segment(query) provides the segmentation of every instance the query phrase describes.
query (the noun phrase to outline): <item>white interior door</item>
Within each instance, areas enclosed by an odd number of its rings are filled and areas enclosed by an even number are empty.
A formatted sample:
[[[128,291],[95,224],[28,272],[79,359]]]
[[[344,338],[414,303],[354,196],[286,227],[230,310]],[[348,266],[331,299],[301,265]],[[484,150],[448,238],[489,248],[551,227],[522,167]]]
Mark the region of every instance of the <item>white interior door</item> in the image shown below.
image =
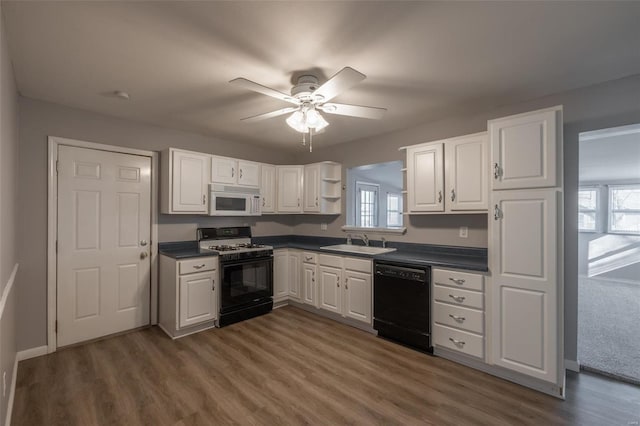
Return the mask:
[[[57,315],[58,326],[57,345],[63,346],[146,325],[150,323],[150,266],[151,158],[83,148],[60,146],[58,150],[58,192]]]
[[[493,321],[492,331],[493,341],[492,359],[494,364],[549,382],[558,383],[561,364],[559,359],[560,308],[558,300],[561,283],[558,275],[558,193],[554,188],[545,190],[497,191],[492,192],[493,216],[491,220],[492,247],[491,264],[493,279],[492,289]]]

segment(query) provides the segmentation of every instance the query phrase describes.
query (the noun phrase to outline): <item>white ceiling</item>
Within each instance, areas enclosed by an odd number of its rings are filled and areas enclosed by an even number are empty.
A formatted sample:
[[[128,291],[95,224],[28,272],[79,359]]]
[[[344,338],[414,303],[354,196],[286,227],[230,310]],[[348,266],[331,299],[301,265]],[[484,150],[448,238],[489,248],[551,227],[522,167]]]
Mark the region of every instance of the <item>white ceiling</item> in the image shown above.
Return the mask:
[[[258,123],[240,123],[240,118],[289,106],[278,100],[231,86],[228,81],[236,77],[244,77],[288,93],[294,76],[305,70],[315,70],[322,81],[348,65],[369,76],[364,82],[335,98],[335,102],[385,107],[389,111],[381,121],[327,115],[330,127],[315,139],[315,146],[346,142],[436,120],[446,115],[489,108],[640,73],[640,2],[168,2],[108,2],[2,1],[2,6],[18,89],[25,96],[168,127],[187,130],[229,140],[297,149],[300,135],[287,127],[281,117]],[[124,101],[109,95],[115,90],[129,91],[132,100]]]
[[[636,182],[640,182],[640,122],[639,124],[590,132],[580,136],[579,155],[579,182],[587,183]]]

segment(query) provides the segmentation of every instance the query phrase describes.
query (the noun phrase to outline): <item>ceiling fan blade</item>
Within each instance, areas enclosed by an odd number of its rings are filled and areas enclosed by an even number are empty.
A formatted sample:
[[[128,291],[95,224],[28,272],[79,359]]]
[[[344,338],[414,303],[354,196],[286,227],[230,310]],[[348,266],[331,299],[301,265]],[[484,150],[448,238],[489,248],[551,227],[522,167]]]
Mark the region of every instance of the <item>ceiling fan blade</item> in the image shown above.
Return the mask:
[[[353,105],[332,103],[326,103],[318,107],[324,112],[329,114],[333,114],[357,117],[371,119],[381,119],[384,115],[387,109],[383,108]]]
[[[333,76],[316,90],[312,95],[320,95],[324,98],[323,101],[325,102],[330,100],[341,93],[347,90],[366,78],[367,77],[363,74],[350,67],[345,67]]]
[[[247,122],[254,122],[263,120],[291,113],[299,109],[298,107],[289,107],[278,110],[244,118],[240,120]]]
[[[255,82],[249,80],[244,78],[237,78],[230,81],[229,83],[233,84],[239,87],[250,90],[269,96],[288,102],[299,105],[300,101],[287,94],[265,86]]]

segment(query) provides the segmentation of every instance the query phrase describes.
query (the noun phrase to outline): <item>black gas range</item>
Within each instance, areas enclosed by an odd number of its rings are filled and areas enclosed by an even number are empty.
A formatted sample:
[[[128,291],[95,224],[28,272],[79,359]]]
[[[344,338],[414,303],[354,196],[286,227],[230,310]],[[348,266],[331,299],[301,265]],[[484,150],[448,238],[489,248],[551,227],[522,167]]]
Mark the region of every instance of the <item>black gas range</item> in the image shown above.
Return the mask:
[[[219,325],[224,326],[263,314],[271,311],[273,306],[273,247],[251,243],[251,227],[228,227],[224,228],[199,228],[197,234],[200,250],[218,253],[220,266],[221,293],[220,316]]]

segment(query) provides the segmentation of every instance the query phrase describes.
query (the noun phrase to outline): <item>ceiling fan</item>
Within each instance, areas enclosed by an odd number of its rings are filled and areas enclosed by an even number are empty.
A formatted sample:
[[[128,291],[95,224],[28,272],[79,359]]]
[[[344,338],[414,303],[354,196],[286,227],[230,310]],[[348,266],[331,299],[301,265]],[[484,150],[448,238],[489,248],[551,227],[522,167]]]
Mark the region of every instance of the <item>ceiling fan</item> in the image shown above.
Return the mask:
[[[303,75],[298,78],[296,85],[292,87],[290,95],[249,80],[244,78],[237,78],[230,81],[231,84],[285,101],[295,105],[270,112],[244,118],[242,120],[246,122],[253,122],[276,117],[292,113],[286,120],[287,124],[297,131],[303,133],[303,146],[305,142],[305,135],[309,133],[310,145],[310,151],[312,151],[312,135],[321,131],[329,124],[319,112],[370,119],[380,119],[387,112],[385,108],[334,103],[328,101],[365,79],[365,75],[350,67],[345,67],[320,86],[318,79],[315,75]]]

